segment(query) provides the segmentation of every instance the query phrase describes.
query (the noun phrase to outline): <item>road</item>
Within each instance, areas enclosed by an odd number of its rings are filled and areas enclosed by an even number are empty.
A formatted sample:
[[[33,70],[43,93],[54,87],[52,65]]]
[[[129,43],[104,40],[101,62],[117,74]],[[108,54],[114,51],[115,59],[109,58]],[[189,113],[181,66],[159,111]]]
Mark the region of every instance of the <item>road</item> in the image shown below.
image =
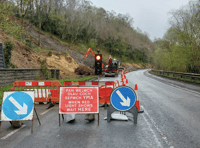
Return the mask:
[[[59,148],[74,147],[95,148],[93,147],[111,148],[115,147],[120,148],[122,147],[127,148],[135,147],[140,148],[200,148],[200,106],[200,86],[197,86],[180,82],[177,82],[151,75],[145,70],[139,70],[141,71],[136,71],[126,74],[128,81],[128,86],[133,88],[136,83],[138,86],[138,91],[140,106],[144,109],[144,113],[140,113],[138,116],[138,121],[137,125],[134,125],[132,115],[127,113],[130,121],[121,121],[113,120],[108,123],[104,118],[107,114],[106,109],[100,107],[100,125],[97,124],[97,115],[95,121],[91,122],[84,120],[84,115],[77,115],[74,123],[66,123],[65,121],[61,121],[61,125],[59,128],[58,111],[58,104],[49,110],[46,110],[47,105],[40,104],[35,106],[42,124],[40,127],[38,121],[34,120],[33,132],[31,135],[31,121],[25,121],[24,126],[20,129],[13,129],[8,122],[3,122],[1,127],[0,144],[1,148],[27,148],[49,148],[54,147]],[[118,77],[108,77],[100,79],[103,81],[109,81],[120,80],[120,76]]]

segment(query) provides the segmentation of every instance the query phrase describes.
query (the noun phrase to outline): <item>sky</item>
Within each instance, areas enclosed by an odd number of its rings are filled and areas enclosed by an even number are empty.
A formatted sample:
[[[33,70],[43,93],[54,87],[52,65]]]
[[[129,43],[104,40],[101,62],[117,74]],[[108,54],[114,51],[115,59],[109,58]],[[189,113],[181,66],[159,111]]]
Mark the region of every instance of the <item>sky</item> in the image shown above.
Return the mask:
[[[144,31],[148,33],[151,40],[153,41],[155,36],[157,38],[162,38],[165,33],[169,27],[170,26],[168,22],[168,21],[171,16],[169,13],[170,11],[179,9],[179,8],[188,4],[190,0],[90,0],[93,4],[94,6],[103,8],[107,11],[111,11],[112,10],[116,12],[117,13],[126,14],[128,13],[132,17],[134,22],[132,25],[136,30],[137,26],[143,33]]]

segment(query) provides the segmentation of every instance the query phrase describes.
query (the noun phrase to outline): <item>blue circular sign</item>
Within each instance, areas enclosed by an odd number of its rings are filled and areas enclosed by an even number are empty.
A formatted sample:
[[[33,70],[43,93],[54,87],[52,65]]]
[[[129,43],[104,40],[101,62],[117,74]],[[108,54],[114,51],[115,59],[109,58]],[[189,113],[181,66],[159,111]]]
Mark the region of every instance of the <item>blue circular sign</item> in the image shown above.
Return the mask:
[[[111,94],[110,99],[112,106],[116,109],[120,111],[126,111],[132,108],[135,104],[136,100],[136,96],[135,92],[132,88],[125,86],[120,86],[122,87],[117,87],[116,90],[115,88]]]
[[[2,110],[5,116],[10,119],[13,120],[19,120],[23,119],[29,115],[33,109],[33,100],[30,95],[26,94],[28,93],[20,92],[15,92],[11,94],[4,100],[2,107]]]

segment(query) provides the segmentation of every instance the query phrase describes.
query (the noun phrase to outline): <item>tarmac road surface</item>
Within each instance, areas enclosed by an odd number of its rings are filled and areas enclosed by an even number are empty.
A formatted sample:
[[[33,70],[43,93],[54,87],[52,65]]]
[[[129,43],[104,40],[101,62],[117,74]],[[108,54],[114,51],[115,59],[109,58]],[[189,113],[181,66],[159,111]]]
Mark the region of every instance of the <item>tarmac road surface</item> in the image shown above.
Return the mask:
[[[100,122],[99,127],[97,121],[97,114],[95,121],[91,122],[84,120],[85,115],[76,115],[76,120],[72,123],[67,123],[61,119],[61,125],[59,128],[58,107],[58,103],[52,108],[46,110],[47,105],[40,104],[35,106],[42,125],[39,126],[38,121],[34,119],[33,128],[33,132],[31,135],[31,121],[24,121],[24,125],[19,129],[15,129],[11,127],[9,122],[2,122],[0,137],[0,147],[3,148],[56,148],[68,148],[72,147],[89,148],[137,148],[194,148],[200,148],[200,103],[200,97],[199,86],[178,82],[174,82],[170,80],[151,75],[144,70],[129,72],[126,76],[128,80],[128,86],[133,88],[136,83],[138,86],[138,91],[140,106],[144,109],[144,113],[138,114],[138,121],[137,125],[134,125],[132,115],[127,113],[125,114],[129,117],[129,121],[122,121],[112,120],[108,123],[104,118],[108,115],[106,109],[100,107]],[[100,79],[103,81],[109,81],[120,80],[120,76],[116,77],[108,77]]]

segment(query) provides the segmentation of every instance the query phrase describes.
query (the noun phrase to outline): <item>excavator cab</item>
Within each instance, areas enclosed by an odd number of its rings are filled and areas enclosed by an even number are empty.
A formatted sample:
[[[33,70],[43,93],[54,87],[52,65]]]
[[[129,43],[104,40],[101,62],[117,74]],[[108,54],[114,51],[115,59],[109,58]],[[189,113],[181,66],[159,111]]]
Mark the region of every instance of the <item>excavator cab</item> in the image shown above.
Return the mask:
[[[105,71],[105,76],[118,76],[118,73],[119,61],[114,59],[114,60],[109,61],[109,65],[106,65],[105,68],[104,73]]]

